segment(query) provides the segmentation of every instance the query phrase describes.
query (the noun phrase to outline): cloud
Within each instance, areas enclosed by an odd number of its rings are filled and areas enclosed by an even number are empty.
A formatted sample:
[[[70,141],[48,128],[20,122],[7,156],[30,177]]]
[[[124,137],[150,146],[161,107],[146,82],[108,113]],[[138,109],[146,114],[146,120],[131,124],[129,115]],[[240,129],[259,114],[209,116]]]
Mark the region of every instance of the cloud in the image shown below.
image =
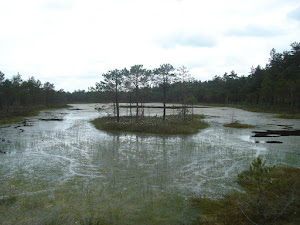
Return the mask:
[[[227,36],[252,37],[263,37],[261,38],[268,37],[272,37],[280,35],[283,33],[281,29],[275,28],[277,29],[273,29],[269,27],[264,27],[256,25],[247,25],[247,26],[240,28],[234,28],[229,30],[225,33]]]
[[[46,2],[43,6],[45,9],[54,10],[68,10],[72,9],[73,5],[73,1],[71,0],[57,1],[59,0],[54,0]]]
[[[199,48],[200,47],[214,47],[216,44],[216,40],[213,38],[207,35],[203,34],[195,34],[180,32],[176,33],[174,33],[165,37],[161,38],[158,42],[160,46],[167,49],[171,48],[175,48],[176,46],[193,47]]]
[[[0,1],[0,24],[2,35],[0,39],[0,70],[5,73],[7,78],[20,72],[24,77],[34,76],[43,82],[47,81],[54,83],[56,87],[68,90],[87,88],[100,79],[101,75],[111,69],[129,67],[135,64],[142,64],[148,69],[154,68],[164,63],[170,63],[176,67],[186,65],[197,79],[206,79],[217,74],[221,75],[234,69],[238,74],[247,74],[251,66],[262,65],[267,62],[270,49],[274,47],[279,51],[289,49],[289,44],[297,40],[300,35],[299,24],[299,0],[276,0],[276,4],[271,0],[256,0],[249,2],[233,0],[224,1],[218,0],[205,1],[193,0],[99,0],[88,0],[84,1],[74,0],[16,0]]]
[[[295,20],[300,21],[300,6],[298,7],[297,8],[293,10],[288,13],[287,17]]]

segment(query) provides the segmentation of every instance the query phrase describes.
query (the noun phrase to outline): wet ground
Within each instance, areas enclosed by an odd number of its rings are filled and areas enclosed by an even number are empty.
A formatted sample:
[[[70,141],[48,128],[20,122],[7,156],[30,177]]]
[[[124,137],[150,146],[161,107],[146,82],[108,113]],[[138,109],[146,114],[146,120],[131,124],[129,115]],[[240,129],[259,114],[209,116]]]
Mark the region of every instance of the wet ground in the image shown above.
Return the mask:
[[[42,112],[39,116],[27,119],[18,124],[0,126],[0,199],[6,199],[12,196],[17,197],[18,210],[9,205],[1,205],[0,211],[6,210],[5,214],[0,215],[6,221],[16,220],[19,209],[22,217],[28,220],[38,209],[43,217],[59,213],[72,212],[75,202],[82,202],[82,209],[78,214],[83,214],[87,211],[100,210],[106,221],[113,223],[124,220],[130,223],[137,223],[138,218],[161,218],[169,218],[166,223],[172,223],[171,217],[176,221],[187,222],[193,213],[185,206],[186,200],[192,197],[207,197],[218,198],[234,190],[243,191],[236,183],[237,174],[248,168],[252,160],[261,155],[270,165],[288,165],[300,167],[300,137],[297,133],[300,129],[300,120],[289,120],[273,118],[274,114],[256,113],[230,108],[194,108],[194,113],[205,115],[210,127],[195,135],[181,136],[165,136],[145,134],[119,133],[112,133],[96,130],[89,121],[101,115],[112,114],[112,109],[106,105],[96,104],[76,105],[71,109],[66,109]],[[223,125],[234,121],[254,125],[256,128],[244,129],[225,128]],[[162,109],[145,108],[144,115],[162,115]],[[38,202],[42,199],[43,205],[37,208],[32,207],[31,202]],[[168,114],[177,114],[177,109],[168,109]],[[129,115],[129,109],[123,108],[122,115]],[[179,209],[174,202],[181,203]],[[29,214],[23,215],[24,210]],[[94,108],[101,108],[100,112]],[[175,213],[177,217],[171,216]]]

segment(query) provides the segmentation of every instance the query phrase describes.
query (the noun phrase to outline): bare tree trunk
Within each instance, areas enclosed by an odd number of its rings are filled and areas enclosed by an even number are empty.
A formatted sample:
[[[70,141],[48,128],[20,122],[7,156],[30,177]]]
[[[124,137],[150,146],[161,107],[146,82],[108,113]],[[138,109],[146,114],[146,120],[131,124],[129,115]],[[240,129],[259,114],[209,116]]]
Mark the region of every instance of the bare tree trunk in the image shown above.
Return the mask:
[[[116,115],[116,105],[114,101],[113,106],[113,112],[114,110],[113,114],[115,118]]]
[[[139,111],[138,98],[138,88],[136,85],[136,121],[138,121]]]
[[[182,85],[183,100],[183,117],[185,121],[186,119],[187,108],[186,97],[187,99],[186,94],[186,89],[185,82],[183,82]]]
[[[118,95],[118,91],[116,91],[116,96],[115,94],[116,99],[115,100],[116,104],[117,118],[117,122],[119,122],[119,108]]]
[[[192,103],[192,121],[194,118],[193,119],[194,114],[194,103]]]
[[[144,110],[145,110],[144,106],[144,102],[143,93],[141,95],[141,99],[140,97],[141,101],[141,108],[142,106],[141,111],[141,116],[143,119],[144,115]]]
[[[166,118],[166,98],[167,88],[165,85],[163,88],[164,93],[163,100],[163,120],[167,119]]]
[[[130,116],[132,119],[132,98],[130,93]]]

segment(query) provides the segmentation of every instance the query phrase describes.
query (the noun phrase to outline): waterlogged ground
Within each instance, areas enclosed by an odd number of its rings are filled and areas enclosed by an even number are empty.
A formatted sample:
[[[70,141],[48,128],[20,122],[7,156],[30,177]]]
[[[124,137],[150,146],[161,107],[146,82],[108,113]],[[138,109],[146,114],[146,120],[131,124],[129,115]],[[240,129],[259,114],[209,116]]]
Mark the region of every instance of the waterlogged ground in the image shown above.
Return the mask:
[[[42,112],[39,116],[27,119],[24,123],[0,126],[0,222],[4,224],[67,224],[95,222],[117,224],[169,224],[190,223],[198,212],[190,206],[189,199],[193,197],[204,197],[219,198],[233,190],[244,191],[235,183],[237,174],[248,168],[252,160],[260,155],[271,165],[289,165],[300,167],[300,136],[286,136],[272,135],[268,137],[254,137],[253,131],[280,130],[300,130],[300,120],[289,120],[273,118],[273,114],[254,113],[232,108],[204,108],[194,109],[194,113],[205,114],[210,127],[195,135],[183,136],[164,136],[145,134],[117,133],[109,133],[95,129],[89,121],[101,115],[112,114],[107,105],[92,104],[88,105],[76,105],[71,109],[66,109]],[[233,121],[255,125],[255,128],[243,129],[226,128],[222,125]],[[145,115],[161,115],[162,109],[145,109]],[[129,115],[129,109],[122,109],[122,115]],[[169,109],[168,114],[176,114],[176,110]],[[267,143],[269,141],[283,142],[281,144]],[[105,108],[99,111],[94,108]]]

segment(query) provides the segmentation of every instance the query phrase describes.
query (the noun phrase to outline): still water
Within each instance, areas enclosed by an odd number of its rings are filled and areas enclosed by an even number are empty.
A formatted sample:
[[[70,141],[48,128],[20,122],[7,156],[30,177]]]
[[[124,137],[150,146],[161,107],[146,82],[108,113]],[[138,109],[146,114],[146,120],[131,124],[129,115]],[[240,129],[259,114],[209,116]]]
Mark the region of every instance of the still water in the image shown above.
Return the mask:
[[[31,118],[20,124],[6,125],[0,127],[0,199],[14,199],[11,203],[0,204],[0,217],[3,223],[11,224],[16,223],[54,223],[58,220],[67,223],[75,223],[88,216],[102,218],[105,223],[120,224],[143,224],[161,223],[165,224],[188,223],[197,213],[190,209],[188,200],[194,197],[221,198],[224,194],[234,191],[243,191],[236,182],[237,174],[248,168],[253,158],[260,156],[272,165],[288,165],[300,167],[300,136],[282,136],[254,137],[253,131],[280,130],[300,130],[300,120],[275,119],[273,114],[256,113],[230,108],[194,108],[194,113],[205,115],[210,127],[194,135],[176,136],[166,136],[147,134],[113,133],[96,130],[89,121],[100,116],[112,114],[112,110],[108,105],[94,104],[79,104],[72,108],[41,112],[39,116]],[[233,121],[254,125],[255,128],[239,130],[222,126]],[[145,115],[162,115],[162,109],[145,109]],[[129,115],[128,109],[122,109],[122,115]],[[176,114],[176,110],[169,109],[168,114]],[[278,141],[282,144],[267,143],[267,141]],[[100,111],[94,108],[103,108]]]

